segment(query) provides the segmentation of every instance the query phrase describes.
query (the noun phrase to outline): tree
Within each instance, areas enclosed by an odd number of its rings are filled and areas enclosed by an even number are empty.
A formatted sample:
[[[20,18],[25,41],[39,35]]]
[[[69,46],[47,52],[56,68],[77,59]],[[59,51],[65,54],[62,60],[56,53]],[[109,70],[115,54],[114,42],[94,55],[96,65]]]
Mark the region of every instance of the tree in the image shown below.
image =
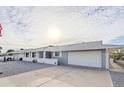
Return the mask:
[[[16,50],[10,49],[6,51],[6,53],[13,52]]]
[[[109,49],[110,58],[113,58],[115,61],[123,58],[124,54],[124,47],[122,48],[115,48]]]
[[[0,45],[0,52],[1,54],[2,47]]]
[[[14,54],[10,52],[14,52],[16,50],[10,49],[6,51],[6,54],[10,56]]]

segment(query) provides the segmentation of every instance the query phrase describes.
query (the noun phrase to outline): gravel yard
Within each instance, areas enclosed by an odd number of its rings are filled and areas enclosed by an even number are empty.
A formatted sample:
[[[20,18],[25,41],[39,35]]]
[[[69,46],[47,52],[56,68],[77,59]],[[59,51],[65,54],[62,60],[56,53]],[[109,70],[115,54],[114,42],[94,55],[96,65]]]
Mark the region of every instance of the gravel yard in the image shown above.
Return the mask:
[[[124,87],[124,73],[122,72],[118,72],[110,71],[110,73],[114,87]]]
[[[54,66],[52,65],[47,64],[35,63],[27,62],[13,61],[9,61],[7,62],[0,62],[0,72],[3,72],[3,74],[0,74],[0,78],[3,77],[9,76],[17,74],[31,71],[45,68],[52,67]]]
[[[119,60],[115,63],[111,63],[110,66],[111,64],[110,72],[111,78],[113,82],[113,85],[116,87],[124,87],[124,61]]]

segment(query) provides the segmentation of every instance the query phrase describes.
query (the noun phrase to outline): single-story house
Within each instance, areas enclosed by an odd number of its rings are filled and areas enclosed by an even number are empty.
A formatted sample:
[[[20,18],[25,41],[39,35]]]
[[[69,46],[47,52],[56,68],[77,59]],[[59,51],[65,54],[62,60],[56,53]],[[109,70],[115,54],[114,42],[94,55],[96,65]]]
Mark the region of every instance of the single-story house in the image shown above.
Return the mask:
[[[32,62],[33,61],[35,61],[39,63],[53,64],[58,65],[71,65],[86,66],[90,67],[105,68],[105,69],[109,68],[109,54],[108,49],[111,48],[119,48],[124,47],[123,45],[108,45],[102,44],[102,41],[97,41],[93,42],[86,42],[74,44],[59,46],[49,46],[40,48],[32,49],[26,49],[18,51],[16,51],[15,59]]]

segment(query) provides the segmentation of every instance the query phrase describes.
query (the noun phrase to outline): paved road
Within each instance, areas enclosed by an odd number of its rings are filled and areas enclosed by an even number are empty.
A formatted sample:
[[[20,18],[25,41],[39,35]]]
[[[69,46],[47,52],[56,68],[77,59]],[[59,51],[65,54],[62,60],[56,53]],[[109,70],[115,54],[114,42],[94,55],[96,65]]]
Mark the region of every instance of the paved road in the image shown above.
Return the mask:
[[[11,61],[12,62],[9,61],[7,62],[0,62],[0,73],[1,71],[4,73],[2,75],[0,74],[0,78],[3,77],[9,76],[17,74],[31,71],[45,68],[52,67],[54,66],[52,65],[37,63],[25,62],[15,61],[17,62]]]
[[[113,85],[116,87],[124,87],[124,72],[118,72],[110,71],[111,79],[112,77]]]

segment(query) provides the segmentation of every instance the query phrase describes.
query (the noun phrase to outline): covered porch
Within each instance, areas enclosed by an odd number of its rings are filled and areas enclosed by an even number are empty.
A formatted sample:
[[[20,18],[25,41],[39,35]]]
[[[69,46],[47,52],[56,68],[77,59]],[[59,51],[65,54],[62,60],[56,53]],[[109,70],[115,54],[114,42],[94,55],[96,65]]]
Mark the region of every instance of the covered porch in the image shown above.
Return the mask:
[[[28,52],[24,52],[23,55],[23,61],[28,61],[36,63],[35,62],[46,64],[51,64],[58,65],[58,59],[60,56],[60,52],[50,51],[30,51]]]

